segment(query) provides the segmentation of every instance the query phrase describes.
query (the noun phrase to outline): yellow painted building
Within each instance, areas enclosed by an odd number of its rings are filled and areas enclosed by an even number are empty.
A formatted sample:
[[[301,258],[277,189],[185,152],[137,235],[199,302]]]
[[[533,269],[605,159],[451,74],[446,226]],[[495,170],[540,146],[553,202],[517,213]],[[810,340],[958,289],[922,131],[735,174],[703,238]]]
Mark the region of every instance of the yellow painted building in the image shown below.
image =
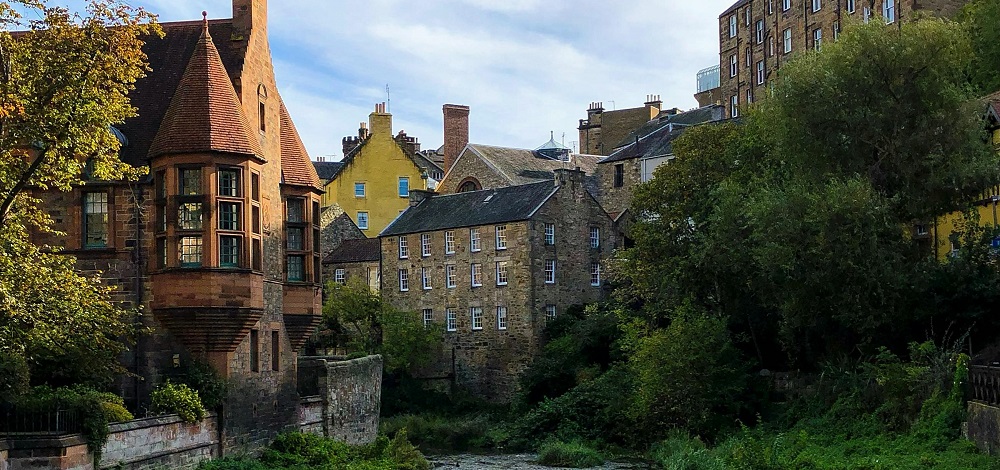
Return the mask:
[[[919,239],[925,239],[932,243],[935,256],[940,259],[944,259],[959,248],[956,232],[961,231],[965,222],[965,214],[955,212],[938,218],[929,226],[917,225],[914,230],[914,236]],[[984,226],[1000,227],[1000,185],[984,191],[981,195],[971,206],[978,213],[979,225]],[[992,137],[993,143],[1000,152],[1000,91],[988,98],[986,122]]]
[[[343,165],[325,186],[324,207],[338,205],[369,238],[374,238],[409,205],[409,191],[415,189],[426,190],[428,181],[427,169],[419,165],[414,154],[420,148],[416,141],[402,133],[394,137],[392,130],[392,117],[385,109],[385,103],[376,104],[375,111],[369,115],[368,127],[361,126],[358,137],[348,137],[344,139],[345,156],[342,161]]]

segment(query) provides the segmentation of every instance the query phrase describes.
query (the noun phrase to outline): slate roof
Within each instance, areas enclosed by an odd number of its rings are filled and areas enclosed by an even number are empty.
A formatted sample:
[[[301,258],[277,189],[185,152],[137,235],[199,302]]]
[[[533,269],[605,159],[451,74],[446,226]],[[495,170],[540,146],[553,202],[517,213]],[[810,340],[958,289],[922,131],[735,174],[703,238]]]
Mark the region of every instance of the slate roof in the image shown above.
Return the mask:
[[[387,236],[511,222],[529,219],[534,212],[558,190],[552,181],[541,182],[495,189],[433,196],[406,210],[379,235]]]
[[[117,127],[127,137],[129,144],[121,149],[121,160],[134,166],[143,166],[147,164],[147,158],[152,142],[158,131],[187,66],[199,42],[203,29],[203,21],[187,21],[160,24],[165,34],[163,38],[154,35],[143,38],[145,42],[143,49],[147,56],[151,70],[146,77],[139,79],[129,94],[131,104],[137,108],[138,116],[129,119]],[[238,76],[244,61],[243,49],[247,42],[233,40],[233,27],[231,19],[209,21],[209,33],[219,57],[230,79]]]
[[[1000,120],[1000,91],[998,91],[986,97],[987,103],[993,114]]]
[[[718,106],[708,106],[691,111],[673,115],[663,115],[645,125],[635,132],[606,158],[599,163],[612,163],[635,158],[664,156],[672,154],[672,141],[681,135],[686,128],[700,124],[722,120],[724,112],[724,107]]]
[[[363,238],[361,239],[351,239],[345,240],[334,250],[324,258],[323,264],[334,264],[364,262],[376,262],[380,260],[380,256],[381,250],[379,238]]]
[[[602,157],[582,154],[571,154],[570,161],[552,159],[532,150],[474,144],[469,144],[467,148],[474,152],[496,170],[513,185],[519,185],[554,179],[554,170],[565,168],[570,169],[578,167],[588,175],[593,175],[596,170],[596,166]]]
[[[148,154],[150,158],[162,155],[214,151],[263,157],[263,152],[246,116],[217,49],[209,33],[208,22],[204,22],[202,31],[157,132],[150,146]]]
[[[312,163],[317,174],[323,184],[328,184],[340,170],[344,166],[344,162],[330,162],[322,161],[324,162],[314,161]]]
[[[280,102],[280,126],[281,164],[283,183],[301,186],[322,187],[321,182],[297,131],[283,102]]]
[[[718,16],[721,18],[724,16],[728,15],[735,11],[740,7],[750,2],[747,0],[739,0]]]

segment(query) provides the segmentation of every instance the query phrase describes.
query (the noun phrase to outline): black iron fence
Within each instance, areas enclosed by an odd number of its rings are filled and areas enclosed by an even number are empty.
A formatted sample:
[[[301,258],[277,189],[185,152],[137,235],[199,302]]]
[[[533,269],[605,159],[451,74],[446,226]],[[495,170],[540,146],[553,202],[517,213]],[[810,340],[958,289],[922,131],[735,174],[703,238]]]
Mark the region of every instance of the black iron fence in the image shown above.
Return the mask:
[[[42,436],[57,436],[82,432],[82,421],[78,411],[55,406],[45,410],[23,410],[8,404],[0,404],[0,437],[7,437],[23,435]]]
[[[1000,367],[975,365],[969,366],[969,376],[968,380],[969,386],[970,399],[993,405],[1000,405]]]

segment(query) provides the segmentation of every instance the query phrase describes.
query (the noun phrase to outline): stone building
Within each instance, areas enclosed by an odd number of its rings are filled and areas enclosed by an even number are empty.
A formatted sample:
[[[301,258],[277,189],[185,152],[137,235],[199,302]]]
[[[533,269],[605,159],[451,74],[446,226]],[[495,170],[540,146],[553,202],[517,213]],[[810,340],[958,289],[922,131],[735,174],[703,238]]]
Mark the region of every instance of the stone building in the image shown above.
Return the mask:
[[[953,16],[968,0],[739,0],[719,16],[721,86],[719,93],[728,109],[727,117],[737,117],[742,106],[752,103],[766,91],[765,87],[774,76],[774,72],[798,53],[820,48],[824,41],[835,41],[843,27],[849,24],[875,20],[897,25],[917,17],[920,12],[947,17]]]
[[[380,288],[380,270],[381,252],[379,239],[375,238],[346,239],[334,250],[323,259],[324,281],[344,284],[352,279],[362,279],[373,291],[378,292]]]
[[[663,114],[658,118],[635,130],[623,140],[628,143],[614,150],[611,155],[599,162],[596,175],[599,180],[599,199],[603,207],[616,222],[627,210],[636,186],[651,179],[656,168],[673,158],[671,142],[687,128],[695,125],[722,120],[726,108],[717,104],[678,114]]]
[[[613,148],[631,132],[655,118],[660,114],[662,104],[659,95],[648,95],[646,101],[642,107],[606,111],[602,102],[591,103],[587,111],[587,118],[579,121],[579,152],[584,154],[608,156]]]
[[[585,187],[583,171],[555,169],[555,180],[444,195],[415,191],[411,197],[411,207],[381,233],[382,296],[394,306],[415,312],[430,327],[443,329],[445,345],[433,365],[420,373],[425,378],[448,378],[481,397],[501,401],[511,398],[517,387],[517,378],[540,349],[545,321],[572,305],[594,302],[602,296],[604,282],[601,261],[615,244],[611,220]]]
[[[544,149],[534,150],[476,144],[467,144],[436,189],[443,194],[499,188],[543,181],[553,181],[556,170],[578,168],[587,175],[587,184],[594,188],[592,179],[601,156],[562,153],[558,155],[547,154]]]
[[[435,169],[432,162],[420,155],[420,145],[417,139],[401,131],[394,137],[392,127],[392,115],[386,111],[385,103],[379,103],[370,115],[368,124],[362,123],[357,137],[350,136],[343,139],[344,158],[330,176],[324,187],[326,192],[323,201],[323,207],[337,206],[351,218],[367,237],[374,237],[407,207],[410,189],[429,189],[434,185],[429,176]]]
[[[61,234],[37,234],[34,242],[56,246],[77,257],[81,271],[101,271],[109,284],[117,286],[121,300],[129,301],[143,312],[142,321],[150,330],[124,358],[127,367],[139,377],[122,382],[119,392],[137,409],[147,402],[151,389],[195,359],[209,363],[231,383],[221,428],[222,449],[251,448],[263,444],[296,419],[296,353],[320,321],[320,290],[319,224],[321,185],[277,88],[267,38],[267,0],[233,0],[233,19],[162,23],[165,37],[145,37],[151,73],[138,81],[130,97],[139,114],[118,127],[122,161],[149,169],[149,178],[140,182],[92,181],[69,192],[36,191]]]

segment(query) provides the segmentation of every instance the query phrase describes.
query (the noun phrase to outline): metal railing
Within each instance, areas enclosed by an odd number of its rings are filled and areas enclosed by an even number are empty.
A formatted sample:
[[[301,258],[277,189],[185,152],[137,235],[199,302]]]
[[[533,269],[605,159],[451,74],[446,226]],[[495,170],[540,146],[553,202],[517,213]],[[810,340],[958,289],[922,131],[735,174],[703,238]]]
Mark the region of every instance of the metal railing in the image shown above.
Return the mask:
[[[1000,405],[1000,367],[974,365],[969,367],[969,375],[968,379],[970,399],[993,405]]]
[[[8,437],[24,435],[39,436],[58,436],[82,432],[82,422],[78,411],[54,407],[48,410],[38,411],[34,410],[30,411],[20,410],[10,404],[0,404],[0,437]]]

